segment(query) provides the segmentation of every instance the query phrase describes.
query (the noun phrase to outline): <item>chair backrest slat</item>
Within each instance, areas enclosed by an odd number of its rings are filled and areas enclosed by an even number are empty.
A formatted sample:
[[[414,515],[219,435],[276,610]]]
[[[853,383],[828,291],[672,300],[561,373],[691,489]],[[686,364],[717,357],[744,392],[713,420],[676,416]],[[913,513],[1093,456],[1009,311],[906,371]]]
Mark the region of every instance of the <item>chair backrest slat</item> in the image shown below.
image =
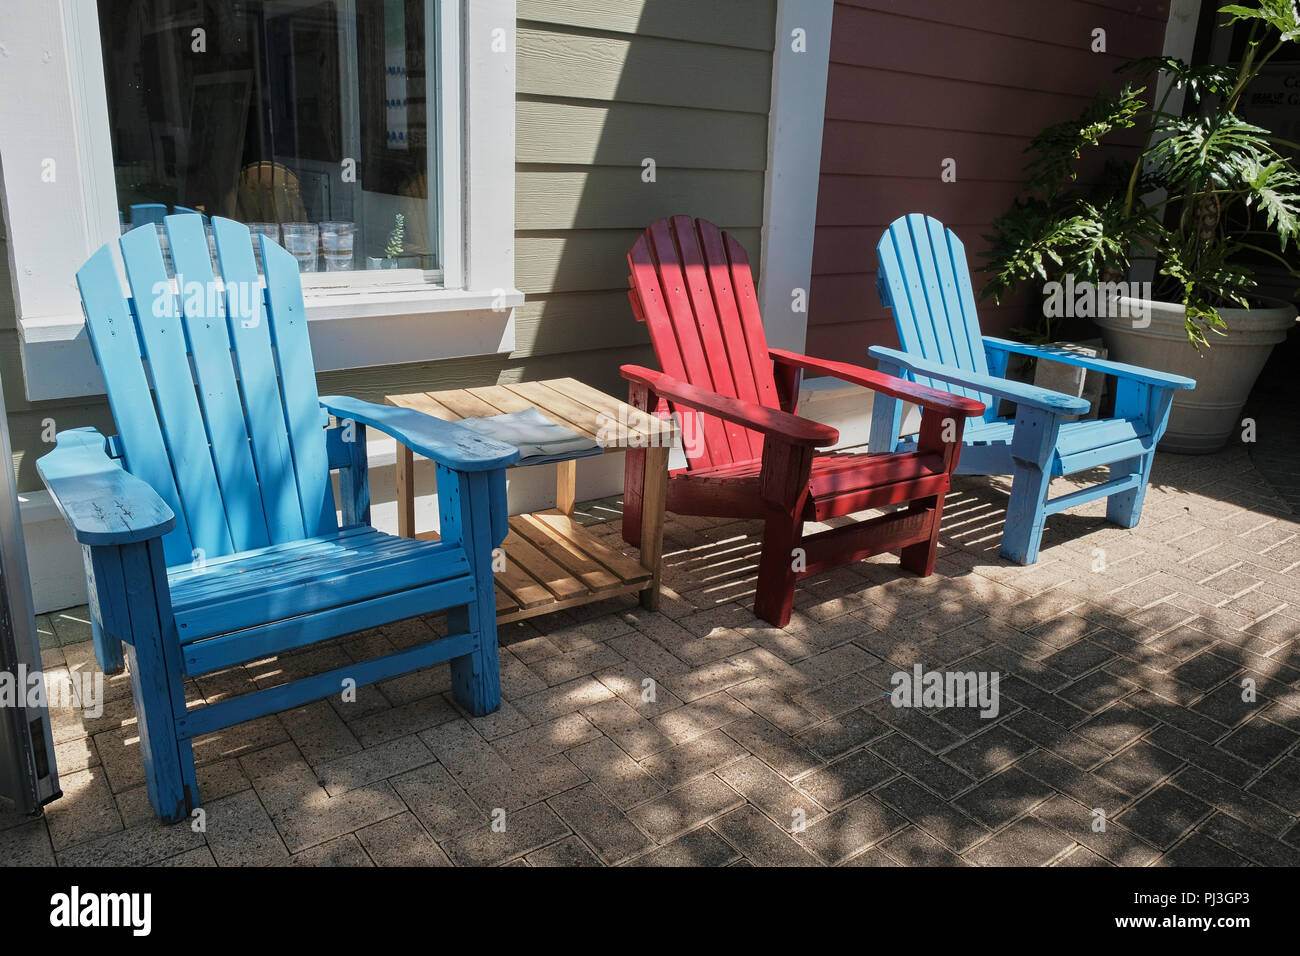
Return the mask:
[[[706,267],[700,241],[694,221],[689,216],[675,216],[669,220],[673,240],[679,253],[694,323],[697,330],[712,391],[728,397],[739,397],[715,302],[710,273]],[[756,457],[750,441],[750,432],[742,426],[729,422],[722,422],[732,461]]]
[[[678,216],[653,223],[633,246],[628,256],[634,314],[647,324],[661,368],[667,374],[713,392],[758,403],[770,408],[778,407],[774,378],[758,311],[748,261],[738,243],[707,221]],[[687,466],[696,469],[752,460],[762,455],[762,436],[745,428],[688,409],[674,408],[682,417],[683,434],[699,438],[688,444]]]
[[[232,341],[262,502],[272,544],[304,538],[305,531],[267,318],[262,295],[249,293],[260,288],[248,227],[230,220],[214,219],[212,224],[220,267],[227,290],[227,325]]]
[[[200,555],[220,555],[233,549],[224,509],[212,505],[222,500],[202,416],[191,373],[182,323],[154,228],[132,230],[120,239],[126,274],[132,293],[139,338],[150,369],[162,432],[189,530],[192,547]]]
[[[941,364],[986,375],[988,371],[964,247],[956,235],[932,218],[915,213],[894,220],[877,245],[880,275],[903,350]],[[997,409],[990,396],[970,388],[938,381],[914,375],[917,382],[985,403],[992,410]]]
[[[297,260],[281,247],[260,235],[269,310],[269,324],[278,364],[284,411],[291,443],[303,523],[308,535],[325,534],[338,528],[329,474],[327,451]]]
[[[662,371],[674,378],[689,380],[681,353],[677,345],[672,319],[664,300],[664,295],[655,259],[651,251],[647,233],[637,238],[628,255],[632,288],[629,295],[637,300],[634,312],[647,326]],[[688,443],[687,467],[703,467],[713,462],[709,449],[703,442]],[[691,436],[699,433],[696,413],[690,408],[675,409],[680,418],[683,436]]]
[[[249,437],[231,356],[231,345],[226,323],[225,297],[217,294],[209,247],[203,224],[198,216],[180,215],[166,218],[166,228],[177,275],[196,293],[201,286],[202,294],[180,294],[187,342],[192,360],[228,525],[235,550],[249,550],[270,544],[249,443]]]
[[[150,484],[177,515],[176,528],[163,540],[168,565],[189,563],[198,548],[209,558],[326,533],[337,528],[325,436],[326,417],[320,408],[297,264],[291,255],[273,243],[262,241],[267,290],[256,270],[248,227],[219,217],[211,221],[221,276],[214,276],[202,216],[188,214],[167,217],[165,227],[175,266],[177,290],[173,292],[154,225],[128,233],[120,239],[132,298],[127,302],[108,247],[101,248],[78,273],[92,347],[103,372],[119,433],[112,445],[120,449],[127,469]]]
[[[747,285],[752,298],[752,279],[749,275],[747,260],[743,263],[738,280],[733,280],[733,265],[728,256],[727,241],[735,242],[710,222],[698,219],[697,224],[721,328],[738,396],[743,400],[774,408],[778,406],[771,377],[755,376],[752,346],[746,333],[742,310],[745,297],[739,290]],[[758,458],[762,452],[762,435],[750,432],[751,454]],[[757,343],[761,351],[767,348],[764,340]]]
[[[174,513],[177,524],[163,539],[165,557],[170,565],[192,560],[192,546],[187,522],[145,372],[134,319],[127,301],[123,295],[116,267],[108,247],[104,245],[79,270],[76,277],[86,314],[93,351],[106,383],[110,406],[119,430],[119,446],[127,469],[150,485]]]
[[[652,224],[647,233],[656,266],[663,303],[667,310],[672,338],[664,344],[677,355],[684,380],[710,390],[713,386],[689,295],[680,256],[675,244],[669,220],[665,219]],[[707,459],[712,465],[732,461],[724,424],[714,416],[700,415],[696,424],[703,441],[696,460]]]
[[[937,220],[927,217],[927,225],[940,282],[947,323],[954,353],[954,360],[959,367],[987,374],[987,364],[964,246],[956,235]],[[968,396],[987,404],[990,398],[968,387]]]

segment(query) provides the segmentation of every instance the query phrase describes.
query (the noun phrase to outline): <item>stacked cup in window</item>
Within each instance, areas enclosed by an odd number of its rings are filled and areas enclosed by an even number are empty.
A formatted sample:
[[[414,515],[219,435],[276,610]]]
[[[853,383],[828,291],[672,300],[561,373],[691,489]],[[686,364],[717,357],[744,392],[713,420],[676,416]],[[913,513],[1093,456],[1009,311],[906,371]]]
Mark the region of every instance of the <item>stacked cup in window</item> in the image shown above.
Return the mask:
[[[349,271],[353,269],[353,250],[355,227],[353,222],[333,221],[320,222],[320,236],[325,262],[325,272],[341,271]]]
[[[260,274],[263,270],[261,247],[258,236],[265,235],[269,241],[279,244],[280,240],[280,224],[272,222],[256,222],[247,224],[252,236],[253,249],[257,270]]]
[[[283,241],[284,248],[297,259],[300,273],[317,272],[317,260],[320,232],[317,224],[304,222],[289,222],[282,225]]]

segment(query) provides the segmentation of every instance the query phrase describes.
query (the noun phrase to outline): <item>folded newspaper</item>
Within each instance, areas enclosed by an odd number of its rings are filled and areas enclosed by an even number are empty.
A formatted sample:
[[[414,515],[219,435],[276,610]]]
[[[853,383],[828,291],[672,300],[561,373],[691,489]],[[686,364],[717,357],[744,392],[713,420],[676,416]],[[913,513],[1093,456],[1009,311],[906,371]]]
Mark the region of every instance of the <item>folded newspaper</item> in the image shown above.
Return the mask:
[[[461,419],[458,423],[482,435],[518,447],[521,457],[517,464],[521,466],[544,464],[601,454],[602,450],[598,443],[582,436],[548,419],[534,407],[523,411],[487,417]]]

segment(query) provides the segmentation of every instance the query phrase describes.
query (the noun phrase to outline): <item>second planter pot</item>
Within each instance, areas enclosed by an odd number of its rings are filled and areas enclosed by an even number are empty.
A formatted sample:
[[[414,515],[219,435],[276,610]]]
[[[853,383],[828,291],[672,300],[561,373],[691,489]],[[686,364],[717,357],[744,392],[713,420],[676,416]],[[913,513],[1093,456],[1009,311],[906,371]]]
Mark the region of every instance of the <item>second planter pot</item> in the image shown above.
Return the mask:
[[[1158,448],[1181,454],[1207,454],[1221,449],[1241,423],[1240,413],[1258,376],[1272,350],[1295,324],[1297,312],[1293,305],[1274,299],[1254,309],[1226,308],[1218,310],[1227,326],[1227,336],[1210,334],[1210,347],[1197,350],[1188,342],[1185,329],[1186,309],[1180,304],[1157,301],[1140,302],[1121,297],[1119,311],[1141,316],[1143,307],[1149,308],[1150,323],[1130,317],[1099,317],[1094,320],[1101,330],[1112,360],[1193,378],[1198,382],[1195,390],[1175,392],[1168,429]]]

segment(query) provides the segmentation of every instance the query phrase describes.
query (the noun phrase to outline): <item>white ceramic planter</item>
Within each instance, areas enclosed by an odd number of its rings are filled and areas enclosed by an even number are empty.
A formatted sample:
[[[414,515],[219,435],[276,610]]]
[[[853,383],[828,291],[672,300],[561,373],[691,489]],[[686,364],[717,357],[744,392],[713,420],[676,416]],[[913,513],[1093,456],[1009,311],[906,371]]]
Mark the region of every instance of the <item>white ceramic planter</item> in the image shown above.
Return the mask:
[[[1227,336],[1210,335],[1210,346],[1197,351],[1188,342],[1185,330],[1185,308],[1180,304],[1150,301],[1150,325],[1135,328],[1135,319],[1127,317],[1099,317],[1094,320],[1101,330],[1112,360],[1194,378],[1198,383],[1196,389],[1175,391],[1169,425],[1159,449],[1182,454],[1207,454],[1219,450],[1241,426],[1240,413],[1258,376],[1275,344],[1281,342],[1297,319],[1296,307],[1280,300],[1267,300],[1265,305],[1253,309],[1227,308],[1218,310],[1227,326]],[[1131,299],[1119,299],[1131,317],[1140,306]]]

